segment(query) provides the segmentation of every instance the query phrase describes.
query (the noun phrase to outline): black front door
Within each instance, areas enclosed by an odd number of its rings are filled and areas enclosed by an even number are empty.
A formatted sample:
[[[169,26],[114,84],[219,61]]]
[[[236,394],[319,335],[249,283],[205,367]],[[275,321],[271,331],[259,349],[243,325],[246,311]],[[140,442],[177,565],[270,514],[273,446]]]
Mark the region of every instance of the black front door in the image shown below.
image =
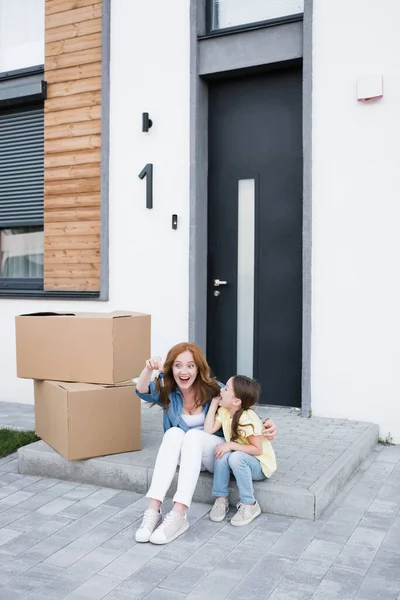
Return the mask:
[[[291,68],[238,79],[225,80],[209,84],[209,155],[207,355],[213,371],[222,382],[237,373],[255,377],[262,384],[262,403],[301,407],[302,321],[302,76],[300,68]]]

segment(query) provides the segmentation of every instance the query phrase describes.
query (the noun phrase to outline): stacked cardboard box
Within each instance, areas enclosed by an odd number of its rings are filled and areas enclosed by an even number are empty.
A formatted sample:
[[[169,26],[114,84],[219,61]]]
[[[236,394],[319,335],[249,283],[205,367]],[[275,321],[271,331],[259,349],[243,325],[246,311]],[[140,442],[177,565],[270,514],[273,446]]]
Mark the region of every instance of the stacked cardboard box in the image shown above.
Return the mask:
[[[35,313],[16,317],[17,377],[34,379],[36,434],[69,460],[80,459],[141,449],[141,407],[132,379],[139,375],[150,353],[150,315],[127,312],[107,313]]]

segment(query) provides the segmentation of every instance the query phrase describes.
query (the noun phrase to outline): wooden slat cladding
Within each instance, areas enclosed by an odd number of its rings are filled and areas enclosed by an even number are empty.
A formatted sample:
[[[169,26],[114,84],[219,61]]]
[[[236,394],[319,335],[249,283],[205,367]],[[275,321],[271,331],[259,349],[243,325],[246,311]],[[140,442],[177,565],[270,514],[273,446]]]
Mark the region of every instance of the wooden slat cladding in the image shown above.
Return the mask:
[[[45,36],[46,34],[45,49],[47,44],[47,43],[74,38],[91,34],[101,32],[101,18],[77,23],[49,29],[46,27]],[[46,48],[45,50],[45,56],[46,54]]]
[[[44,242],[45,246],[44,267],[44,286],[46,290],[89,292],[100,291],[100,266],[101,250],[100,246],[101,128],[101,75],[102,45],[101,30],[102,2],[98,0],[45,0],[45,76],[48,86],[47,99],[45,103],[45,141]]]
[[[47,44],[46,51],[46,56],[53,57],[65,54],[101,47],[101,32],[91,34],[69,39],[54,42]]]

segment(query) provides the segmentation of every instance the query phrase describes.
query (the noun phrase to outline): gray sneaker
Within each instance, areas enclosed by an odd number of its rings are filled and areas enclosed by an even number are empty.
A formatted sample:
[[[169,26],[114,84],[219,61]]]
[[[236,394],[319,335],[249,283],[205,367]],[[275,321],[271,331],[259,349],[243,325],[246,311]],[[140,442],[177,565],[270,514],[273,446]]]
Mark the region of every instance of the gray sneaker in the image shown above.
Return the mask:
[[[215,522],[220,522],[224,520],[229,510],[229,503],[228,498],[224,497],[217,497],[209,515],[211,520]]]
[[[188,530],[189,524],[186,514],[183,516],[173,510],[168,513],[163,521],[150,537],[150,542],[156,544],[165,544],[174,540]]]
[[[237,506],[238,510],[237,512],[231,520],[231,524],[235,526],[243,526],[247,525],[252,522],[255,518],[261,514],[261,509],[257,501],[256,501],[254,505],[250,504],[244,504],[239,502]]]

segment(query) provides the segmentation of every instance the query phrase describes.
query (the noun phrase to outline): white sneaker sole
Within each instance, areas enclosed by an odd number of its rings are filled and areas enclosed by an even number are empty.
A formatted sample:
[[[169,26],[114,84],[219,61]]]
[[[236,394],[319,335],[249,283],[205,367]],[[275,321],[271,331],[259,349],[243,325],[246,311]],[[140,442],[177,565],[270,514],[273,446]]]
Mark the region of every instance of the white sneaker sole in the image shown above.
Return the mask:
[[[209,517],[211,521],[216,522],[222,522],[226,518],[228,511],[229,510],[227,510],[224,515],[220,517],[216,517],[212,516],[211,512],[210,511]]]
[[[150,540],[150,538],[153,533],[162,522],[162,516],[160,516],[160,518],[153,531],[153,532],[151,532],[147,539],[137,539],[137,535],[139,530],[135,532],[135,541],[138,543],[148,543]]]
[[[245,526],[249,524],[262,513],[261,509],[259,508],[252,516],[251,518],[241,522],[233,522],[231,519],[231,525],[236,527]]]
[[[154,544],[159,545],[167,544],[173,541],[188,530],[189,528],[189,524],[188,522],[171,537],[167,539],[163,540],[156,540],[158,539],[153,540],[151,536],[149,541]]]

